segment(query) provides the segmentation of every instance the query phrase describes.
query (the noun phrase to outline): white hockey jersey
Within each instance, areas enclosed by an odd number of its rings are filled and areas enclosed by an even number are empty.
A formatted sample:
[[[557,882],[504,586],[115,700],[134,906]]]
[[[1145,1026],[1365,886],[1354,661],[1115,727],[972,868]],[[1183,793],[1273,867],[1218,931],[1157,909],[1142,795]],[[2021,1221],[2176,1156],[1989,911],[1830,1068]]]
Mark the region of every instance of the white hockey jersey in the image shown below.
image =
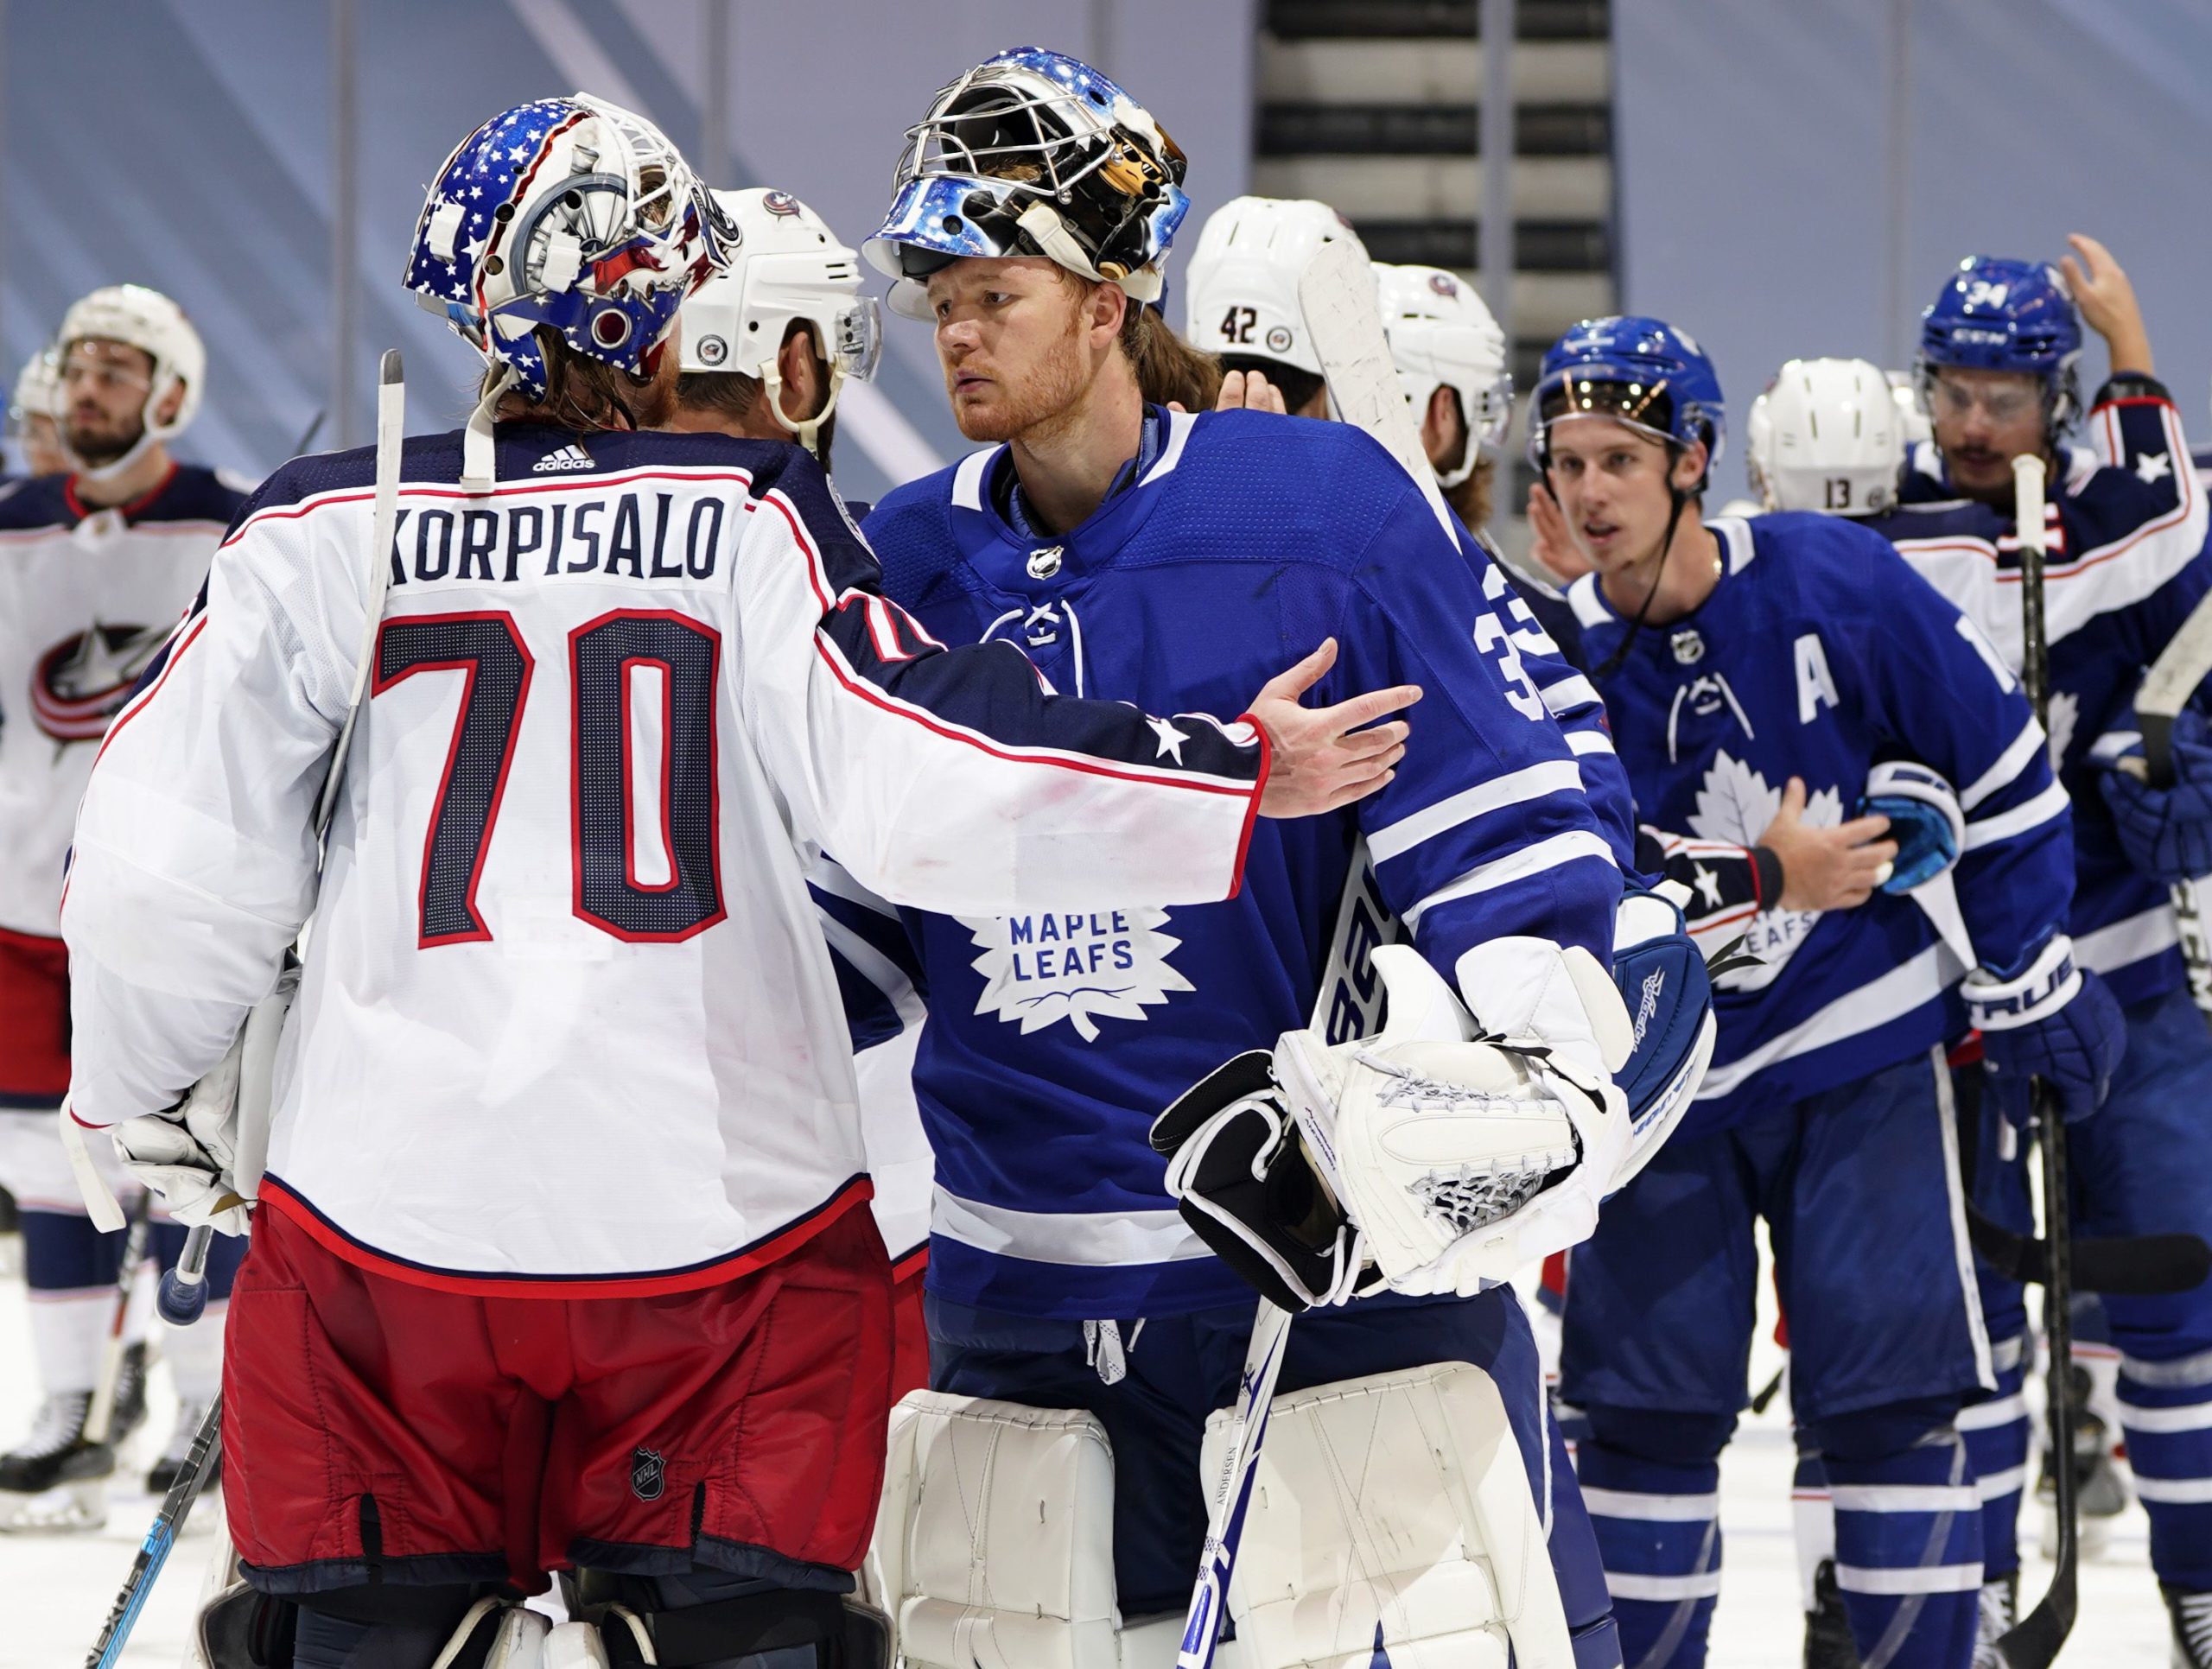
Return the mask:
[[[130,506],[90,511],[76,499],[69,476],[37,477],[0,498],[0,929],[50,936],[57,933],[63,866],[76,807],[107,724],[196,593],[223,532],[245,497],[207,469],[177,466],[161,487]]]
[[[207,595],[111,732],[84,802],[62,926],[73,955],[75,1110],[95,1125],[165,1107],[219,1058],[312,908],[316,918],[280,1057],[264,1201],[344,1257],[399,1278],[461,1291],[583,1296],[702,1287],[771,1261],[868,1196],[849,1040],[804,867],[823,848],[887,898],[969,912],[1218,899],[1235,893],[1265,763],[1254,727],[1054,696],[1011,647],[944,651],[876,590],[876,566],[810,458],[794,447],[703,435],[597,434],[501,425],[498,492],[463,495],[458,434],[407,443],[391,592],[318,889],[310,812],[346,709],[367,589],[373,458],[367,450],[295,461],[271,478],[216,557]]]

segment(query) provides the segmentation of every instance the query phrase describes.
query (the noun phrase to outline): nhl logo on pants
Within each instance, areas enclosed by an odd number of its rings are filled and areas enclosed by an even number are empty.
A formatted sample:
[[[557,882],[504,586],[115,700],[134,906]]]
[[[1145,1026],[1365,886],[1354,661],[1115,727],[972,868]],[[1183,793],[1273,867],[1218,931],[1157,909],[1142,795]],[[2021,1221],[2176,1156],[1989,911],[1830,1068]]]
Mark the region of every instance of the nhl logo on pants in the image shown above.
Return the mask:
[[[643,1502],[659,1499],[664,1489],[664,1466],[662,1456],[657,1451],[640,1446],[633,1450],[631,1459],[630,1481],[632,1492]]]

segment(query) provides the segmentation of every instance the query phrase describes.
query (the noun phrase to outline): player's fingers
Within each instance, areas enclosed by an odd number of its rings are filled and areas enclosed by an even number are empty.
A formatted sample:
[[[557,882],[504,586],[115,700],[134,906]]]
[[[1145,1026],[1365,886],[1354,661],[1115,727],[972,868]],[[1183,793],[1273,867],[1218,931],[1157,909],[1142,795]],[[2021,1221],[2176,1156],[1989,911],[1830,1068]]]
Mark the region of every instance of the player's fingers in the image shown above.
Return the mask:
[[[2061,257],[2059,263],[2063,276],[2070,292],[2078,297],[2088,286],[2082,270],[2072,255]]]
[[[1867,902],[1872,895],[1872,886],[1851,888],[1840,894],[1836,904],[1832,907],[1840,909],[1856,907]]]
[[[1227,410],[1241,408],[1244,403],[1244,379],[1243,371],[1231,371],[1225,373],[1217,391],[1215,410]]]
[[[1417,703],[1422,697],[1422,690],[1418,685],[1401,685],[1355,696],[1333,707],[1319,710],[1338,734],[1363,728],[1376,720]]]
[[[1805,785],[1802,777],[1792,776],[1785,784],[1779,805],[1770,825],[1770,829],[1797,823],[1805,806],[1807,796]]]
[[[1338,751],[1346,758],[1367,759],[1395,747],[1402,748],[1410,732],[1410,727],[1403,722],[1395,722],[1352,732],[1340,739]]]
[[[1386,770],[1374,776],[1339,788],[1328,799],[1322,809],[1325,811],[1337,809],[1357,802],[1379,790],[1394,778],[1395,771]]]
[[[1292,667],[1271,678],[1262,689],[1256,700],[1276,699],[1294,702],[1323,677],[1338,659],[1338,643],[1332,636]]]
[[[1846,846],[1857,846],[1884,834],[1890,828],[1890,820],[1885,815],[1871,814],[1842,824],[1834,831]]]
[[[1184,413],[1187,409],[1178,401],[1170,401],[1167,404],[1166,409],[1173,413]]]
[[[1287,415],[1287,404],[1282,390],[1270,382],[1262,372],[1255,371],[1248,374],[1246,398],[1246,406],[1265,410],[1274,415]]]
[[[1401,742],[1388,745],[1371,752],[1354,753],[1345,751],[1341,746],[1337,752],[1337,771],[1342,775],[1357,777],[1370,776],[1384,770],[1392,769],[1404,757],[1405,745]]]

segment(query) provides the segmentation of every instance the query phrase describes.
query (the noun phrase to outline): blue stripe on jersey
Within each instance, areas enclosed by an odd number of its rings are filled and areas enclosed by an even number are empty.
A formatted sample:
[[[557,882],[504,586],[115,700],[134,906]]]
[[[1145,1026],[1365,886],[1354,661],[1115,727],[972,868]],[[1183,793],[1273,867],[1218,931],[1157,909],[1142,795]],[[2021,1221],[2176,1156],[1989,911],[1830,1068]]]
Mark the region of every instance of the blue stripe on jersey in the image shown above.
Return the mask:
[[[1942,772],[1969,801],[1969,843],[1954,879],[1980,962],[1999,970],[2018,967],[2064,920],[2068,823],[2041,752],[2027,736],[2032,721],[2016,682],[2004,683],[1953,607],[1910,570],[1884,539],[1853,523],[1804,513],[1715,522],[1728,567],[1708,600],[1683,620],[1643,629],[1603,690],[1640,812],[1655,826],[1747,846],[1758,840],[1793,775],[1808,785],[1808,821],[1834,823],[1852,815],[1874,761],[1913,758]],[[1686,1129],[1703,1132],[1891,1066],[1965,1029],[1953,989],[1964,971],[1910,898],[1879,893],[1861,908],[1818,916],[1771,909],[1752,918],[1745,944],[1765,966],[1725,978],[1715,999],[1720,1029],[1713,1067]],[[1589,657],[1602,666],[1621,645],[1627,625],[1605,602],[1593,575],[1573,589]]]
[[[1254,828],[1240,896],[1213,905],[970,920],[911,915],[931,998],[915,1083],[938,1167],[931,1288],[960,1304],[1069,1320],[1176,1312],[1232,1302],[1243,1289],[1176,1215],[1146,1133],[1167,1103],[1229,1057],[1309,1022],[1359,835],[1389,847],[1379,885],[1400,914],[1422,903],[1417,942],[1444,969],[1470,946],[1508,933],[1529,933],[1608,955],[1620,875],[1581,787],[1575,757],[1529,681],[1513,677],[1509,628],[1481,597],[1486,559],[1462,560],[1402,470],[1367,435],[1346,427],[1235,412],[1170,418],[1160,459],[1079,527],[1046,544],[1016,535],[983,488],[995,454],[893,492],[868,521],[891,595],[944,642],[1009,641],[1057,689],[1134,702],[1151,712],[1239,712],[1265,681],[1333,635],[1342,655],[1310,699],[1315,705],[1404,681],[1424,687],[1408,753],[1389,788],[1355,810]],[[1520,873],[1502,867],[1534,847]]]

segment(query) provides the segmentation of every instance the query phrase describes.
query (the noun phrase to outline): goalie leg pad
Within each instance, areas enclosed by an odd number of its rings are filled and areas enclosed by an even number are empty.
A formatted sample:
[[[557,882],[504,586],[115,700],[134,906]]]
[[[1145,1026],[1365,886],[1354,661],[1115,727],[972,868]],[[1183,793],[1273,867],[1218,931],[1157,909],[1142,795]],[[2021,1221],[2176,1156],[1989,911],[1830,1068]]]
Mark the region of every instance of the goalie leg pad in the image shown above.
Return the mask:
[[[1275,1399],[1227,1606],[1236,1623],[1238,1669],[1300,1669],[1379,1661],[1378,1646],[1403,1669],[1573,1668],[1576,1658],[1526,1466],[1496,1384],[1476,1367],[1445,1363],[1317,1387]],[[1217,1468],[1230,1420],[1226,1410],[1209,1422],[1205,1467]]]
[[[1120,1669],[1124,1657],[1115,1586],[1112,1535],[1115,1481],[1110,1443],[1098,1417],[1084,1411],[1044,1409],[923,1390],[906,1396],[891,1417],[886,1483],[871,1562],[871,1583],[893,1621],[897,1648],[911,1669]]]

